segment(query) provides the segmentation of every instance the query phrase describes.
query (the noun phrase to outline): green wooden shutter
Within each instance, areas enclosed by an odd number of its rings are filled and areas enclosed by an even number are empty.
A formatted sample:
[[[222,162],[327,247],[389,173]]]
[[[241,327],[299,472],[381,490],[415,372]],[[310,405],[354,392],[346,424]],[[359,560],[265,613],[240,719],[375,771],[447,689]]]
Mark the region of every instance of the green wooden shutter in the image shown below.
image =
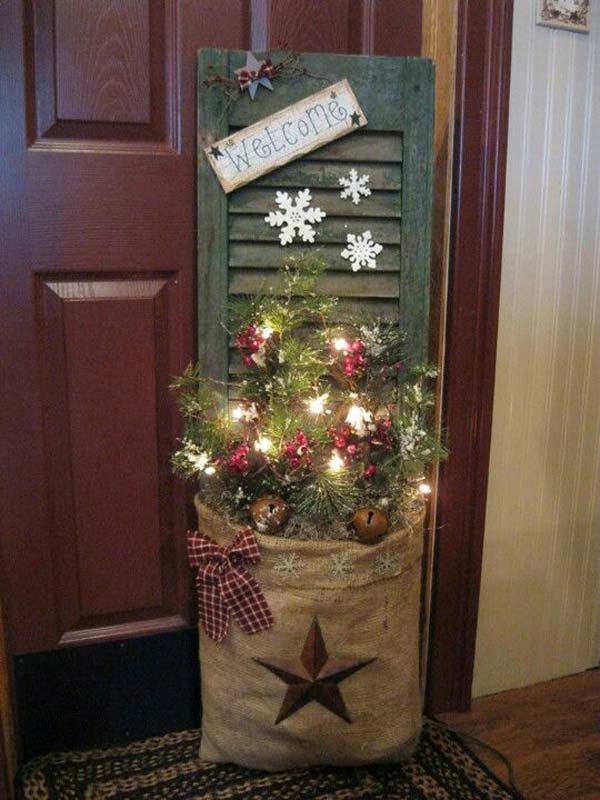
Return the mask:
[[[358,321],[370,312],[398,320],[408,335],[408,354],[420,360],[426,359],[428,338],[431,178],[434,76],[432,63],[427,59],[310,54],[303,54],[300,60],[310,75],[274,79],[274,92],[259,88],[254,102],[245,94],[229,105],[220,91],[202,89],[202,82],[211,72],[235,78],[234,73],[246,60],[246,52],[211,49],[199,53],[198,152],[198,357],[206,374],[223,381],[236,370],[221,323],[228,294],[252,293],[273,284],[274,272],[286,257],[319,246],[329,265],[323,289],[341,298],[340,314]],[[348,79],[368,120],[367,126],[280,168],[226,196],[201,148],[265,117],[344,78]],[[316,226],[316,243],[280,246],[277,228],[268,227],[263,217],[274,208],[275,190],[282,188],[294,195],[296,190],[310,187],[314,204],[326,211],[328,217]],[[375,240],[384,246],[375,270],[367,269],[354,273],[340,254],[346,243],[346,233],[360,234],[369,229]],[[372,194],[357,205],[341,199],[338,178],[354,167],[361,174],[369,174]],[[276,64],[285,54],[271,53]]]

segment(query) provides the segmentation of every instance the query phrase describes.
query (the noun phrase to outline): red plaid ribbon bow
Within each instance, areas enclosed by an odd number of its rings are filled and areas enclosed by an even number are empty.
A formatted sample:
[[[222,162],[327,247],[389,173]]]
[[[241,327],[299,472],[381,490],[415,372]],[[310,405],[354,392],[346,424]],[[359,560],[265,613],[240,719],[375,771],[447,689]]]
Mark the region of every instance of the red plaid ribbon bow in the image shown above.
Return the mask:
[[[258,544],[252,529],[248,528],[239,532],[229,546],[223,548],[205,534],[196,531],[188,533],[188,554],[191,566],[198,567],[196,582],[197,587],[200,619],[208,636],[218,642],[224,640],[229,628],[229,617],[231,612],[244,632],[250,634],[267,629],[273,624],[273,616],[261,589],[254,577],[247,572],[246,565],[257,564],[261,560]]]
[[[242,91],[247,88],[249,84],[262,78],[272,78],[275,74],[275,68],[270,58],[261,62],[258,70],[249,70],[244,68],[238,71],[238,76],[239,84]]]

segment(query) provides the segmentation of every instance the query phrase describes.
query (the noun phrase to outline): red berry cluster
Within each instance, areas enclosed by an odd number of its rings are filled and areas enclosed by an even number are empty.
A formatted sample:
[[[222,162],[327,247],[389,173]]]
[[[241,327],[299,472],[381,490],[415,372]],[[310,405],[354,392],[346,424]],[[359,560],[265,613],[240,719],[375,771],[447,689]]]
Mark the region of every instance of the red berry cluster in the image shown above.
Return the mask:
[[[238,333],[235,339],[235,346],[239,348],[242,354],[242,361],[245,366],[251,366],[257,362],[252,358],[264,345],[266,340],[258,326],[252,322],[245,330]]]
[[[334,447],[338,450],[340,456],[345,462],[360,459],[362,455],[361,449],[358,443],[358,437],[352,431],[348,424],[343,424],[336,428],[331,428],[329,431]]]
[[[391,428],[392,424],[390,417],[380,417],[375,420],[376,429],[370,437],[370,442],[372,445],[381,446],[388,449],[392,446]]]
[[[348,423],[328,429],[333,445],[346,464],[363,458],[365,450],[365,445],[382,447],[388,449],[393,446],[391,431],[392,423],[390,417],[380,417],[375,421],[376,429],[361,441],[353,432]],[[364,467],[363,477],[368,480],[376,475],[377,469],[374,463],[370,462]]]
[[[353,377],[363,373],[366,369],[367,365],[367,361],[365,355],[365,344],[359,339],[355,339],[348,343],[348,349],[343,351],[344,356],[343,363],[343,371],[346,376]]]
[[[225,466],[229,470],[243,474],[247,474],[249,467],[249,457],[250,448],[248,444],[242,443],[234,448],[225,458]]]
[[[403,367],[402,361],[398,361],[391,365],[385,365],[381,368],[380,373],[385,377],[389,377],[391,373],[395,372],[399,372]]]
[[[283,454],[290,469],[295,470],[301,467],[306,467],[310,466],[312,462],[309,447],[309,441],[304,432],[298,430],[291,439],[283,448]]]

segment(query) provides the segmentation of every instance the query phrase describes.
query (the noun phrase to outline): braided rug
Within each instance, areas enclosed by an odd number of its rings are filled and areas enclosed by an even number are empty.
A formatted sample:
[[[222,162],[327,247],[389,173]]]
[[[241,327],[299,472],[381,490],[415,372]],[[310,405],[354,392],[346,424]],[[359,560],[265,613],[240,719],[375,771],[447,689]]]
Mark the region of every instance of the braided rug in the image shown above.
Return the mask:
[[[17,778],[17,800],[166,800],[360,800],[513,800],[516,796],[493,775],[453,733],[426,721],[417,752],[411,760],[402,765],[349,768],[320,767],[279,773],[266,773],[224,764],[203,763],[197,757],[200,734],[198,730],[189,730],[135,742],[121,747],[53,754],[40,757],[23,766]]]

